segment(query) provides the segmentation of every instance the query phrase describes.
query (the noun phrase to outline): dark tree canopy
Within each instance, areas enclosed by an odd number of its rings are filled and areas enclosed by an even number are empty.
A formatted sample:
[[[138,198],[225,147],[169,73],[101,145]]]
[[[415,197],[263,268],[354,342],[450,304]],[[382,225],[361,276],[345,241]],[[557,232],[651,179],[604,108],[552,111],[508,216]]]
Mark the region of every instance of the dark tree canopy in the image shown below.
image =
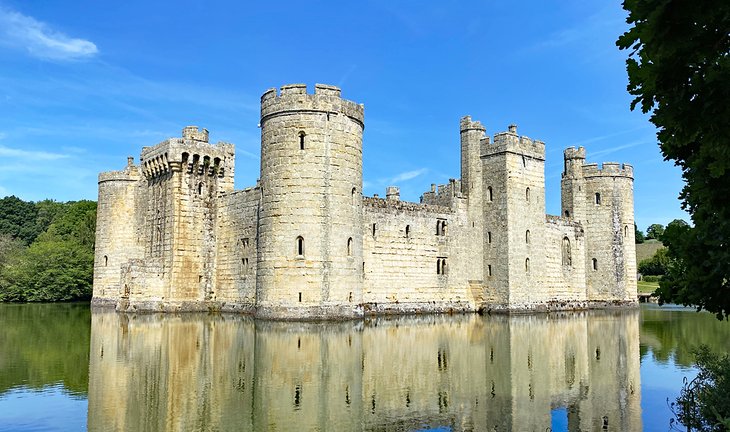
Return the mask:
[[[628,90],[633,96],[632,109],[638,105],[646,113],[651,112],[651,121],[658,129],[657,134],[663,156],[681,168],[685,186],[680,195],[683,208],[691,215],[694,226],[674,229],[672,234],[665,233],[664,238],[668,238],[669,256],[677,261],[677,268],[662,280],[658,292],[660,301],[693,305],[713,312],[722,317],[730,313],[730,145],[730,21],[730,0],[625,0],[623,6],[630,13],[626,21],[633,27],[616,41],[619,47],[630,51],[627,66],[629,81]]]
[[[635,231],[635,242],[636,244],[640,244],[644,243],[645,239],[645,237],[642,231],[639,230],[636,224],[637,223],[634,223]]]
[[[660,239],[663,234],[665,229],[663,225],[659,224],[652,224],[647,228],[646,235],[646,239]]]

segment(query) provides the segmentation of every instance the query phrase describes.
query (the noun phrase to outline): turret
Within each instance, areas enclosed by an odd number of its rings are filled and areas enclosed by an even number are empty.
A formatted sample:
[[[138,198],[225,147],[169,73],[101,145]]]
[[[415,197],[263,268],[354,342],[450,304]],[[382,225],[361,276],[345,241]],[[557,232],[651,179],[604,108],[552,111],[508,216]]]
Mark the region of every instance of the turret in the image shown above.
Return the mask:
[[[257,276],[257,315],[263,317],[310,318],[326,316],[333,317],[349,317],[362,315],[362,158],[363,106],[340,98],[340,88],[316,84],[314,94],[308,94],[304,84],[282,86],[279,94],[274,88],[268,91],[261,97],[261,182],[262,194],[259,227],[259,256]]]
[[[583,165],[585,164],[586,150],[582,147],[577,148],[571,147],[564,150],[564,172],[562,173],[561,190],[561,212],[562,216],[578,221],[585,221],[586,217],[585,208],[585,194],[583,190],[584,179],[583,176]]]

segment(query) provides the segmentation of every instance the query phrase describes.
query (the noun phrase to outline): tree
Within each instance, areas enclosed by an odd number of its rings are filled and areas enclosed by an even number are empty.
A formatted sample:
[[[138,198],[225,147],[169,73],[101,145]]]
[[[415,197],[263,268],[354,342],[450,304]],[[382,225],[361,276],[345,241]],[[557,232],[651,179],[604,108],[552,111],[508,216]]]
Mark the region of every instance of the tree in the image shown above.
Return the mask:
[[[36,223],[37,211],[35,205],[31,202],[26,202],[14,196],[11,196],[0,199],[0,234],[6,234],[21,240],[27,245],[31,243],[42,230],[39,230]]]
[[[617,40],[619,48],[631,50],[626,64],[629,79],[628,92],[635,96],[630,108],[640,107],[644,113],[651,112],[650,120],[658,129],[657,136],[663,156],[681,168],[685,185],[680,195],[682,206],[692,217],[694,227],[677,227],[669,238],[669,255],[677,264],[671,278],[663,278],[658,291],[660,302],[671,302],[692,305],[714,312],[720,318],[730,313],[730,190],[730,149],[727,144],[730,133],[730,37],[730,3],[726,0],[625,0],[623,6],[630,13],[626,22],[633,26]]]
[[[691,381],[685,384],[676,402],[672,406],[680,423],[688,427],[688,430],[707,431],[726,431],[730,429],[730,354],[719,355],[712,353],[706,345],[700,345],[695,352],[696,364],[699,371],[696,377]]]
[[[644,243],[645,239],[643,232],[639,230],[636,224],[637,223],[634,223],[635,231],[635,242],[636,244],[640,244]]]
[[[646,239],[660,239],[663,234],[665,229],[663,225],[659,224],[653,224],[648,227],[646,231],[647,235],[646,234]]]
[[[666,274],[671,264],[671,261],[668,255],[666,247],[657,250],[652,257],[641,261],[638,266],[638,271],[643,275],[655,275],[657,276]]]

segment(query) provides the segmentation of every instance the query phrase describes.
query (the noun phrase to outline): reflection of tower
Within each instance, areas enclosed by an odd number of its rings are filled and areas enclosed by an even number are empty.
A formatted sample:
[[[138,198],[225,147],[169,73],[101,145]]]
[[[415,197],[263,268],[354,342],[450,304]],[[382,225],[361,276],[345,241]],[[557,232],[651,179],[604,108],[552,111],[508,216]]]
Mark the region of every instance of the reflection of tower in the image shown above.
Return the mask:
[[[515,316],[432,316],[388,318],[336,323],[299,323],[255,321],[248,318],[214,315],[133,315],[97,312],[92,315],[89,387],[89,430],[196,430],[204,427],[213,430],[406,430],[447,427],[456,430],[547,430],[554,416],[563,416],[570,430],[601,430],[605,416],[611,430],[641,430],[638,310],[624,312]]]
[[[360,425],[362,417],[362,377],[361,364],[363,356],[361,324],[353,321],[341,323],[299,324],[265,321],[256,321],[255,360],[256,377],[253,401],[254,417],[254,430],[323,430],[353,430],[352,425]]]
[[[253,321],[245,317],[215,321],[201,315],[130,315],[111,312],[94,312],[92,316],[89,360],[88,429],[109,431],[218,430],[252,430],[253,383],[254,379],[253,342]]]
[[[352,316],[361,315],[362,291],[362,154],[363,106],[341,99],[339,88],[317,84],[314,94],[307,94],[305,85],[282,86],[280,95],[272,88],[261,97],[261,209],[259,223],[259,256],[257,276],[257,315],[268,317]]]

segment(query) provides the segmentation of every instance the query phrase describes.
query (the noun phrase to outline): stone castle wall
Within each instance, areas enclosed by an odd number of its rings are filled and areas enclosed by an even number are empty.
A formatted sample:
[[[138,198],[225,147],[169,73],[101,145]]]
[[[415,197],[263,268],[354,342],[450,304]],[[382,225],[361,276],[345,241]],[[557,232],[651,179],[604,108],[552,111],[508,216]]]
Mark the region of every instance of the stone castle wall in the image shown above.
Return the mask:
[[[633,169],[627,164],[585,164],[585,149],[566,149],[562,187],[562,216],[545,216],[544,142],[518,135],[515,125],[489,139],[482,124],[467,117],[460,119],[461,177],[424,193],[420,203],[401,202],[398,187],[387,187],[386,199],[362,196],[363,106],[341,98],[339,88],[317,84],[312,94],[300,84],[269,90],[261,97],[261,177],[254,187],[234,192],[234,146],[227,143],[209,144],[207,130],[192,126],[184,128],[181,136],[142,150],[139,167],[130,159],[125,170],[100,174],[95,269],[94,304],[114,305],[121,310],[223,310],[253,313],[262,318],[291,319],[350,318],[365,314],[493,310],[516,311],[568,309],[636,304],[636,277],[633,220]]]

